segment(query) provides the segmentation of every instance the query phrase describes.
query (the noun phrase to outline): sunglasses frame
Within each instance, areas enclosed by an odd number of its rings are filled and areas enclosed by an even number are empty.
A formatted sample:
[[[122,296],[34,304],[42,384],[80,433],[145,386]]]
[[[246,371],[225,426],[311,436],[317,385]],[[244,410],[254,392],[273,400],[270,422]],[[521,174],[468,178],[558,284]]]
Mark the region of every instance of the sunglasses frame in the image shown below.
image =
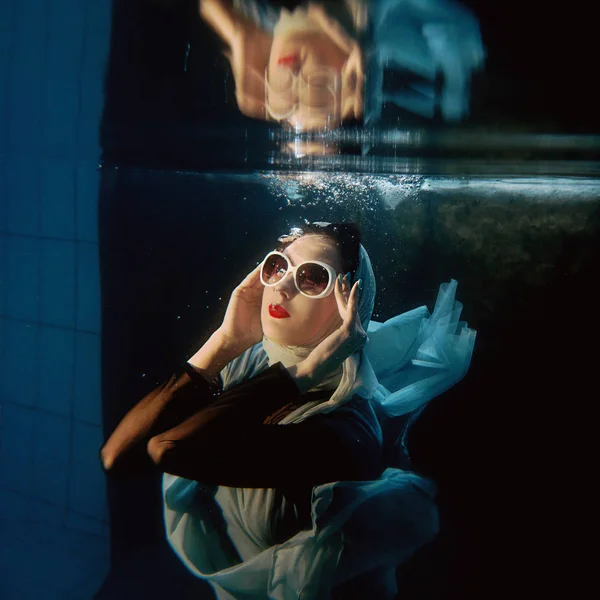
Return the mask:
[[[320,299],[329,296],[333,291],[337,274],[335,270],[329,265],[320,261],[314,260],[305,261],[295,266],[292,265],[290,259],[284,254],[278,251],[271,251],[266,256],[262,262],[260,272],[260,280],[263,285],[267,287],[273,287],[279,284],[291,273],[293,276],[294,285],[299,293],[304,296],[313,299]],[[329,281],[325,290],[320,295],[310,295],[302,291],[298,284],[296,274],[297,270],[307,264],[315,264],[324,268],[327,272],[329,276]],[[267,259],[273,255],[281,256],[287,261],[288,268],[284,276],[278,281],[274,283],[265,283],[263,277],[264,267]]]

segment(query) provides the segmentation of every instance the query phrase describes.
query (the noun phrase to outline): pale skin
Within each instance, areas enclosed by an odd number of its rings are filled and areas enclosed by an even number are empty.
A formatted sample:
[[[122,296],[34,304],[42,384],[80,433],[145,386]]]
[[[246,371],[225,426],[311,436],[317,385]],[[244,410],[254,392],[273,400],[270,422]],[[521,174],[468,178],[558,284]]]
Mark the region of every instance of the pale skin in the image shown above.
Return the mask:
[[[333,293],[323,299],[312,299],[301,295],[296,289],[291,276],[284,277],[276,286],[266,287],[260,282],[260,264],[234,289],[222,324],[202,347],[188,362],[207,377],[215,377],[232,360],[263,339],[263,335],[282,345],[315,347],[303,361],[287,369],[302,393],[308,391],[341,365],[345,359],[361,349],[368,339],[358,314],[359,281],[351,287],[346,278],[337,277]],[[140,402],[126,415],[101,450],[101,459],[106,470],[111,467],[119,454],[145,437],[156,417],[164,408],[161,394],[156,390]],[[317,260],[329,264],[339,273],[341,269],[341,259],[334,243],[325,236],[307,235],[295,241],[285,251],[293,265],[309,260]],[[279,304],[289,312],[291,318],[276,320],[269,315],[268,307],[272,303]],[[151,452],[154,447],[152,439],[147,447]]]

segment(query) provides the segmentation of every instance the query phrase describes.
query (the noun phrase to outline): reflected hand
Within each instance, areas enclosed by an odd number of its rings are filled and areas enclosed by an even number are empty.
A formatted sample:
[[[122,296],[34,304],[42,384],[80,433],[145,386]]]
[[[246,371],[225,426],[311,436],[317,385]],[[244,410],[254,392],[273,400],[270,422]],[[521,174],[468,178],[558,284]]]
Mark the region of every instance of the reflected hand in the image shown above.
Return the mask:
[[[361,349],[369,339],[362,325],[358,312],[358,302],[361,281],[356,282],[351,288],[348,280],[344,277],[342,283],[338,277],[336,281],[334,290],[339,312],[342,319],[342,325],[319,344],[304,361],[303,370],[307,370],[311,373],[312,385],[316,385],[328,374],[336,369],[350,356]]]
[[[265,69],[268,64],[273,38],[272,34],[265,31],[240,11],[236,9],[232,3],[221,0],[200,0],[199,6],[202,19],[219,35],[226,47],[224,53],[230,63],[235,83],[235,94],[239,109],[244,115],[254,118],[265,119]]]
[[[219,328],[219,332],[224,343],[235,350],[239,354],[262,340],[263,334],[261,319],[261,307],[264,287],[260,280],[261,263],[251,272],[245,278],[232,292],[223,322]]]

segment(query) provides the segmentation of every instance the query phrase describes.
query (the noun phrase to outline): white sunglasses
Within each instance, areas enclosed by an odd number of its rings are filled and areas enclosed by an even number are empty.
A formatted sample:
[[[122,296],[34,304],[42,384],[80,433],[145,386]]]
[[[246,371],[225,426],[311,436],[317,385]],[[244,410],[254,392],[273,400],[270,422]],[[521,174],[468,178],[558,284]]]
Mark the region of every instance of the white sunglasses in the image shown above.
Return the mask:
[[[334,288],[336,272],[330,265],[319,261],[306,261],[296,266],[292,266],[287,256],[280,252],[273,251],[266,256],[261,266],[260,276],[262,284],[269,287],[277,285],[291,272],[296,288],[301,295],[314,299],[324,298],[330,295]]]

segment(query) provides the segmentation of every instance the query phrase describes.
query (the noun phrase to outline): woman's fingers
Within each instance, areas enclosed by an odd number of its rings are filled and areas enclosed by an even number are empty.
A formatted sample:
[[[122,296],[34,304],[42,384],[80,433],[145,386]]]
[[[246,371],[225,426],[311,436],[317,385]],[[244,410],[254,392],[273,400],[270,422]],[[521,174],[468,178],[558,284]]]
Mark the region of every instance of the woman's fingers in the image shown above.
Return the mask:
[[[249,275],[251,278],[251,280],[253,287],[261,287],[262,285],[260,275],[262,267],[262,263],[259,263],[255,268]]]
[[[358,309],[358,296],[360,288],[360,280],[353,285],[351,290],[349,294],[348,303],[348,309],[349,315],[353,317],[357,315]]]
[[[338,276],[336,278],[334,286],[334,291],[340,315],[344,321],[346,318],[347,304],[347,300],[344,294],[343,284]]]
[[[344,276],[342,281],[343,283],[344,296],[347,304],[351,291],[350,281],[349,274],[348,274]]]
[[[239,288],[252,287],[257,288],[261,285],[260,278],[260,271],[263,263],[258,264],[244,279],[240,284]]]
[[[358,310],[358,295],[360,291],[359,282],[357,282],[350,288],[349,279],[345,275],[340,282],[339,276],[336,280],[334,288],[339,311],[344,321],[351,320],[356,317]]]
[[[246,297],[249,295],[256,296],[256,294],[260,293],[263,286],[260,277],[260,271],[262,264],[259,264],[256,268],[251,271],[238,285],[232,292],[232,296],[242,296]]]

